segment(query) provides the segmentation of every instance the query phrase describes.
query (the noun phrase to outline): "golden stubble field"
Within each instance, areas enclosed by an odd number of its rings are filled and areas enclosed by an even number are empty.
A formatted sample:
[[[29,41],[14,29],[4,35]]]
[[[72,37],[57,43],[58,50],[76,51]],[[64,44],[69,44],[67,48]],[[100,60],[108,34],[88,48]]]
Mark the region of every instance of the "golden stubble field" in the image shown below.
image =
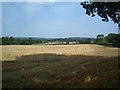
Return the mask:
[[[7,61],[14,60],[17,58],[15,57],[20,57],[24,55],[40,54],[50,54],[65,55],[79,55],[94,56],[104,56],[111,57],[118,56],[118,48],[107,47],[99,45],[89,44],[81,44],[77,45],[10,45],[0,46],[2,53],[0,56],[1,58],[2,56],[2,60]]]
[[[99,45],[89,44],[80,44],[78,45],[11,45],[1,46],[2,51],[2,55],[1,55],[4,61],[2,61],[2,87],[5,88],[117,88],[119,87],[118,76],[119,72],[120,72],[118,68],[118,48],[108,47],[103,46]],[[14,60],[12,61],[9,60]]]

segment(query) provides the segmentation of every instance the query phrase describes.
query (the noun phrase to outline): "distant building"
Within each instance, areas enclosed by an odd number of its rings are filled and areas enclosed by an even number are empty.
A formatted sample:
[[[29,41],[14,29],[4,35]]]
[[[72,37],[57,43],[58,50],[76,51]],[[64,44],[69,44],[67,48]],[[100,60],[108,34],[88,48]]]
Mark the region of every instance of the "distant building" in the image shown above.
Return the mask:
[[[76,42],[74,40],[73,42],[69,42],[69,44],[76,44]]]
[[[93,39],[92,41],[91,39],[91,43],[94,43]]]
[[[55,42],[50,42],[38,43],[33,44],[36,45],[59,45],[72,44],[79,44],[79,42],[74,42],[76,41],[71,42],[67,42],[57,41],[53,41]]]
[[[62,44],[66,44],[68,42],[62,42]]]

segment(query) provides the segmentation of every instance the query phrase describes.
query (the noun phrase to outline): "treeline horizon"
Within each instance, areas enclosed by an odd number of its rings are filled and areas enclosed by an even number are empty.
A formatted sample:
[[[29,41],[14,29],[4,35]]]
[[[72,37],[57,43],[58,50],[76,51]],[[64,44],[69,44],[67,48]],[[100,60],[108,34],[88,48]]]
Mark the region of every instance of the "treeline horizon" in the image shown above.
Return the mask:
[[[55,44],[70,44],[70,42],[75,42],[72,44],[94,44],[103,45],[107,46],[120,47],[120,34],[111,33],[106,36],[102,35],[104,34],[99,34],[95,37],[97,38],[78,37],[74,37],[62,38],[45,38],[29,37],[17,37],[9,36],[11,37],[5,36],[7,37],[1,37],[0,40],[0,45],[28,45],[39,44],[43,44],[55,42],[59,42]],[[60,42],[62,43],[59,43]]]
[[[91,39],[92,41],[96,39],[92,38],[82,37],[76,37],[62,38],[41,38],[37,37],[39,38],[35,37],[14,37],[10,36],[10,37],[7,36],[5,37],[0,38],[2,42],[0,44],[3,45],[28,45],[37,44],[38,43],[43,44],[51,42],[67,42],[63,44],[69,44],[69,42],[76,42],[77,44],[80,43],[84,43],[82,44],[87,43],[91,43]]]

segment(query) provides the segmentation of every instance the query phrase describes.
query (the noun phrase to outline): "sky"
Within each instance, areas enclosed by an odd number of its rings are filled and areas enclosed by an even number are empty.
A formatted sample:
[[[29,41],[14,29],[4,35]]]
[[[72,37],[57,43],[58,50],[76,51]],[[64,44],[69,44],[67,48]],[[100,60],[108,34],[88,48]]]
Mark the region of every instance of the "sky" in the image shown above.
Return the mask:
[[[98,34],[102,34],[107,35],[110,33],[118,33],[118,29],[117,25],[110,21],[111,22],[103,22],[100,17],[96,16],[95,17],[91,17],[85,14],[85,9],[83,8],[82,7],[79,2],[33,2],[3,2],[2,5],[2,36],[24,37],[36,37],[55,38],[76,37],[86,37],[95,38]]]

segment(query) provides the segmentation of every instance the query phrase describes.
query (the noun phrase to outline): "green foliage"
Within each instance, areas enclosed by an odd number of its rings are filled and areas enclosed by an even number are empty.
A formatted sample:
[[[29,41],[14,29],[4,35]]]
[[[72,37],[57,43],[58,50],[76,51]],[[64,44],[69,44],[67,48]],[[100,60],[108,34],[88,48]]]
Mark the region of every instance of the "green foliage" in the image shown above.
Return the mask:
[[[98,35],[97,36],[98,39],[103,39],[104,37],[104,35],[102,34],[100,34]]]
[[[119,24],[120,20],[120,1],[118,2],[95,2],[95,0],[91,1],[93,2],[89,1],[91,2],[86,1],[81,3],[82,6],[84,6],[82,7],[86,9],[86,13],[87,15],[91,15],[92,17],[96,15],[96,14],[102,18],[102,21],[108,22],[109,20],[109,18],[111,18],[113,22]]]
[[[0,44],[5,45],[30,45],[39,43],[42,44],[51,43],[49,42],[53,43],[51,42],[56,42],[56,44],[70,44],[70,41],[72,43],[73,41],[73,44],[79,44],[77,43],[84,44],[90,44],[92,39],[90,38],[81,38],[79,37],[75,38],[77,37],[65,38],[55,38],[53,39],[49,38],[51,39],[47,38],[36,38],[38,39],[32,38],[15,38],[11,36],[12,37],[4,37],[0,38],[2,39],[2,42]],[[60,42],[67,42],[65,43],[58,43]]]
[[[0,38],[0,45],[2,45],[2,38]]]
[[[113,20],[113,22],[118,24],[118,29],[119,27],[118,32],[119,33],[120,33],[120,0],[118,0],[119,2],[107,2],[106,0],[102,2],[96,2],[96,0],[89,0],[89,2],[87,1],[82,2],[81,5],[82,5],[85,10],[86,8],[86,14],[92,17],[95,17],[93,16],[97,15],[102,18],[102,21],[107,22],[109,21],[110,18],[112,22]]]
[[[109,44],[112,44],[112,46],[120,47],[120,34],[117,34],[112,33],[108,34],[108,36],[106,37],[106,41],[107,40]]]
[[[40,39],[26,38],[15,38],[11,36],[12,37],[4,37],[0,38],[0,45],[30,45],[34,44],[39,43],[43,44],[51,42],[66,42],[66,44],[79,44],[77,43],[82,44],[89,44],[93,43],[101,45],[105,45],[110,46],[120,47],[120,34],[110,33],[111,34],[107,34],[109,35],[105,37],[103,34],[101,34],[97,35],[96,39],[87,38],[85,39],[67,38],[53,39]],[[69,43],[72,42],[74,43]]]
[[[30,44],[34,43],[32,39],[32,38],[25,39],[13,38],[12,36],[10,37],[2,37],[2,43],[0,44],[5,45],[32,45]]]
[[[102,34],[97,35],[96,42],[96,44],[104,45],[111,46],[120,47],[120,34],[111,33],[109,34],[107,35],[109,36],[104,37],[104,35]]]
[[[7,37],[2,37],[2,45],[10,45],[11,43],[10,44],[10,39]]]
[[[103,45],[107,43],[105,39],[103,34],[99,34],[98,36],[97,34],[96,43],[98,44]]]

